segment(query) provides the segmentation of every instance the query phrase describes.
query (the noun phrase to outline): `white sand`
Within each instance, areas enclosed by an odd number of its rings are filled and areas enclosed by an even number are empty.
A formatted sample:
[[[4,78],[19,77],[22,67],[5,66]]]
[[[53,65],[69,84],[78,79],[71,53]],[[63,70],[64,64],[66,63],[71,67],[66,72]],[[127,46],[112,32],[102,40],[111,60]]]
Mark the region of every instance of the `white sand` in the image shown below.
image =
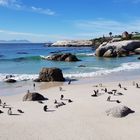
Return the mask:
[[[42,104],[35,102],[28,101],[23,103],[22,98],[25,94],[20,94],[18,95],[1,97],[2,100],[12,107],[13,113],[18,114],[17,109],[22,109],[25,113],[18,115],[7,115],[7,108],[2,108],[0,105],[0,109],[5,112],[0,115],[0,140],[140,140],[140,133],[139,135],[140,127],[140,89],[135,88],[132,84],[132,81],[124,82],[120,82],[129,90],[119,89],[118,86],[118,82],[110,83],[106,83],[103,85],[109,89],[117,89],[125,95],[121,96],[113,96],[110,98],[120,100],[122,105],[126,105],[136,112],[131,114],[123,118],[115,118],[106,115],[105,111],[110,108],[119,104],[115,102],[107,102],[106,100],[109,95],[108,94],[104,94],[98,97],[91,97],[94,89],[102,89],[100,88],[93,87],[94,84],[68,85],[62,86],[65,91],[59,91],[59,87],[56,87],[44,90],[38,92],[42,94],[49,99]],[[65,100],[66,105],[56,109],[55,107],[54,100],[55,99],[59,100],[62,93],[66,99],[70,98],[74,101],[72,103],[68,103]],[[49,110],[52,110],[52,112],[43,112],[43,105],[48,105]]]

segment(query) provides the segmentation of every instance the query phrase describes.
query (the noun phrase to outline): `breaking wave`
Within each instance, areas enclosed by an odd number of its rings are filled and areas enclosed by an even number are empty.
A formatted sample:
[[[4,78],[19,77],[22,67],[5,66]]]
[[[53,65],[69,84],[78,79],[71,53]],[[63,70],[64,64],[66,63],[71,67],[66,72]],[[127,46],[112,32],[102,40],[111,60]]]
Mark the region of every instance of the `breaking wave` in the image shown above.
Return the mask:
[[[104,69],[98,70],[94,72],[80,73],[76,72],[78,73],[64,74],[65,77],[72,78],[80,78],[93,77],[97,76],[106,75],[113,73],[115,73],[123,71],[129,71],[133,70],[140,69],[140,62],[130,62],[128,63],[124,63],[120,65],[122,66],[111,69]]]
[[[16,62],[27,61],[34,61],[41,60],[41,57],[39,56],[28,56],[24,57],[21,57],[9,59],[0,59],[0,61],[12,61]]]
[[[66,73],[64,70],[64,77],[67,78],[82,78],[93,77],[97,76],[106,75],[113,73],[115,73],[123,71],[130,71],[138,69],[140,69],[140,62],[130,62],[128,63],[124,63],[122,64],[118,67],[111,69],[99,69],[93,72],[79,72],[81,71],[74,73],[75,72],[71,73]],[[12,79],[14,79],[18,81],[34,80],[35,79],[38,77],[38,74],[0,74],[0,81],[4,81],[6,77],[6,76],[11,75],[12,75]]]

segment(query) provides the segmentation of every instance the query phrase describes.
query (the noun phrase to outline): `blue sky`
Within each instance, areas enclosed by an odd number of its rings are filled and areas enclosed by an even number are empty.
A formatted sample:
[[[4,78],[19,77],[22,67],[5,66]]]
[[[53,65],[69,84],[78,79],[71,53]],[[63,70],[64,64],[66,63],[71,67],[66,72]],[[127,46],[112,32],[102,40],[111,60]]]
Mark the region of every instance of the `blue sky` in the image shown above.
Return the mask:
[[[101,0],[43,0],[0,0],[0,40],[5,39],[3,40],[20,39],[25,39],[29,40],[33,42],[38,42],[62,40],[67,39],[89,39],[100,36],[104,35],[108,35],[110,31],[114,34],[120,34],[124,31],[132,32],[133,31],[140,31],[140,0],[107,0],[109,1]]]

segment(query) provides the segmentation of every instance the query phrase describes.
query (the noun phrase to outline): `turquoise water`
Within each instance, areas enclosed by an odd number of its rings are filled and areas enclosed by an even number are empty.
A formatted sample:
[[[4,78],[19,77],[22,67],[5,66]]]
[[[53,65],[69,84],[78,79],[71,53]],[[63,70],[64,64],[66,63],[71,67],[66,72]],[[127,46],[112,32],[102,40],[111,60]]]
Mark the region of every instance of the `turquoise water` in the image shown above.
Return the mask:
[[[27,91],[27,89],[33,90],[32,84],[32,80],[38,77],[39,70],[43,67],[57,67],[62,69],[65,78],[73,78],[79,80],[72,83],[74,84],[78,84],[78,82],[83,82],[96,83],[113,81],[128,80],[136,79],[140,77],[140,61],[136,58],[140,55],[129,56],[131,57],[111,58],[99,58],[94,56],[95,51],[91,48],[86,48],[82,47],[78,48],[74,47],[70,48],[62,47],[45,47],[44,44],[0,44],[0,95],[10,95],[22,93]],[[82,61],[74,62],[58,62],[45,60],[41,59],[40,55],[46,56],[51,55],[55,53],[67,53],[69,52],[74,54]],[[11,74],[14,76],[13,78],[20,82],[13,84],[9,84],[4,82],[6,76]],[[39,90],[40,83],[36,83],[36,88],[37,86]],[[83,64],[86,67],[78,67]],[[50,85],[48,82],[46,86]]]
[[[121,72],[123,71],[127,72],[130,71],[132,72],[136,70],[140,69],[140,61],[137,59],[138,55],[130,56],[132,57],[111,58],[98,58],[94,56],[94,52],[96,51],[91,48],[80,47],[80,48],[73,47],[69,48],[65,47],[45,47],[44,44],[0,44],[0,81],[3,81],[6,75],[9,74],[13,74],[15,75],[15,79],[20,81],[22,80],[33,79],[37,77],[39,72],[42,67],[56,67],[61,68],[63,72],[65,77],[72,78],[70,77],[77,78],[96,77],[98,76]],[[69,52],[74,54],[82,61],[76,62],[58,62],[45,60],[41,59],[40,55],[46,56],[51,55],[55,53],[67,53]],[[79,67],[80,65],[84,65],[86,67]]]

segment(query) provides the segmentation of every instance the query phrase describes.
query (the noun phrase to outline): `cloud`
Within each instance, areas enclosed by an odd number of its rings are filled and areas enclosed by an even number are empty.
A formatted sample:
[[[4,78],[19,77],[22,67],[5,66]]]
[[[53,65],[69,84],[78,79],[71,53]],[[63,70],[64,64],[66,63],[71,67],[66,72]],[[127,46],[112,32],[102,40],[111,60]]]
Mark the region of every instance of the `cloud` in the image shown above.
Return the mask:
[[[140,0],[114,0],[115,3],[123,3],[121,2],[128,3],[136,4],[140,3]]]
[[[41,41],[56,40],[61,40],[70,39],[72,38],[63,35],[55,34],[41,34],[35,33],[23,32],[19,32],[7,30],[0,29],[0,35],[2,32],[2,37],[6,35],[7,36],[11,39],[18,39],[16,38],[21,39],[30,39],[30,40],[35,42],[37,41],[41,42]]]
[[[76,20],[74,24],[76,28],[80,30],[80,32],[83,32],[78,34],[82,36],[91,36],[89,35],[94,36],[92,35],[96,36],[100,35],[107,34],[110,32],[113,32],[115,34],[120,34],[124,31],[133,32],[131,31],[136,31],[140,32],[140,20],[135,20],[123,22],[119,21],[111,20],[101,19],[99,19],[95,20],[88,20],[90,21],[86,20],[77,21]]]
[[[55,12],[50,9],[43,8],[39,7],[31,6],[24,5],[20,0],[20,2],[17,0],[0,0],[0,6],[10,8],[10,9],[21,10],[31,12],[37,13],[41,14],[50,15],[50,16],[55,15]]]
[[[7,7],[8,8],[12,8],[16,9],[23,8],[23,6],[19,1],[15,0],[0,0],[0,6]]]
[[[46,36],[45,34],[37,34],[24,32],[17,32],[13,31],[3,30],[0,29],[0,33],[3,33],[11,35],[18,35],[31,36],[35,36],[39,37]]]
[[[3,6],[7,6],[8,5],[8,1],[6,0],[0,0],[0,5]]]
[[[139,3],[140,3],[140,0],[133,0],[132,2],[136,4]]]
[[[55,15],[55,12],[49,9],[45,9],[32,6],[31,9],[34,13],[35,12],[48,15]]]

